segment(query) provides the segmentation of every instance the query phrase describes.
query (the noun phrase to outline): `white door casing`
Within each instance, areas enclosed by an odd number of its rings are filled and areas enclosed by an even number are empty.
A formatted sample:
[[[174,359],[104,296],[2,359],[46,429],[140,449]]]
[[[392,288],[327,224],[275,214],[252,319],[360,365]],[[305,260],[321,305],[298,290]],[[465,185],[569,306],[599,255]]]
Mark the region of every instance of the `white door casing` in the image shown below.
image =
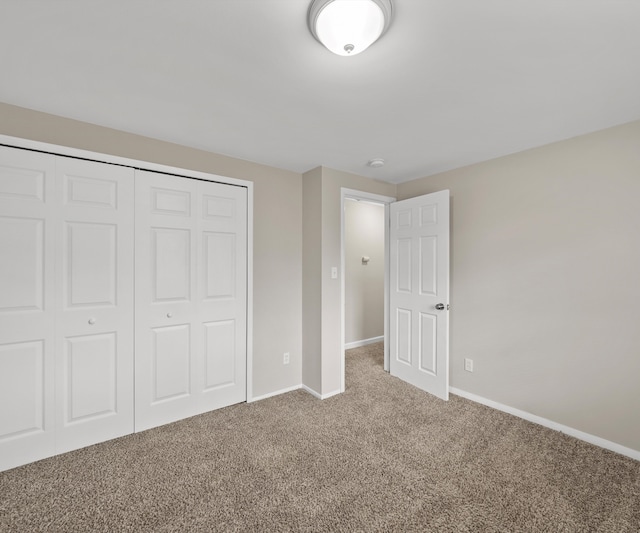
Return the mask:
[[[449,191],[446,190],[390,204],[390,329],[390,373],[444,400],[448,399],[448,373],[449,243]]]
[[[246,400],[247,218],[247,192],[245,188],[142,171],[136,171],[136,267],[138,274],[136,287],[136,432],[217,408]]]
[[[56,285],[57,328],[56,339],[56,452],[60,453],[133,432],[133,334],[133,309],[134,267],[133,263],[134,171],[129,168],[57,156],[56,169],[58,199],[56,240],[58,281]]]
[[[0,471],[55,454],[54,408],[55,266],[55,230],[53,220],[55,213],[55,156],[0,147],[0,424]]]
[[[341,279],[341,331],[340,335],[341,341],[341,392],[345,392],[345,322],[346,312],[345,308],[346,298],[346,274],[345,227],[345,203],[347,199],[372,202],[384,205],[384,251],[384,322],[384,370],[389,372],[389,350],[388,346],[389,330],[389,215],[389,205],[397,200],[392,197],[346,188],[341,188],[341,270],[342,274]]]

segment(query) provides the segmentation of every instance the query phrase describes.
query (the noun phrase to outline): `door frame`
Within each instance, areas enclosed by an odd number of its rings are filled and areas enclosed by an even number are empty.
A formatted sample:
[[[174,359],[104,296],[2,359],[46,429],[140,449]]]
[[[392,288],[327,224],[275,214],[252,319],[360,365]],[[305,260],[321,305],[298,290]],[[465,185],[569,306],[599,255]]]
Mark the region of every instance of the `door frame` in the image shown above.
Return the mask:
[[[389,372],[389,346],[388,342],[389,334],[389,244],[390,215],[389,205],[397,200],[396,198],[343,187],[341,191],[341,231],[340,262],[341,282],[341,302],[340,309],[341,317],[340,350],[341,366],[341,393],[345,393],[345,277],[345,202],[349,200],[366,201],[384,205],[384,256],[385,260],[384,269],[384,370]]]
[[[254,401],[253,390],[253,245],[254,185],[252,181],[245,180],[150,162],[96,152],[0,134],[0,145],[73,158],[112,164],[136,169],[162,173],[176,176],[245,187],[247,188],[247,323],[246,400],[247,404]]]

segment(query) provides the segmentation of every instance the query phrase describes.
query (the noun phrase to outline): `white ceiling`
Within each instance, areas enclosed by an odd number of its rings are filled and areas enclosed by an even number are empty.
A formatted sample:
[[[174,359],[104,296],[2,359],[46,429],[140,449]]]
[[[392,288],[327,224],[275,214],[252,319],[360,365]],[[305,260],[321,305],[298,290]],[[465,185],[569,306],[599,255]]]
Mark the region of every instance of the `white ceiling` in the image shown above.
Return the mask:
[[[312,38],[305,23],[309,0],[0,0],[0,101],[300,172],[322,165],[388,181],[400,182],[481,161],[640,118],[640,0],[394,0],[395,16],[387,35],[359,56],[341,57],[331,54]],[[388,162],[381,170],[366,167],[367,160],[380,157]]]

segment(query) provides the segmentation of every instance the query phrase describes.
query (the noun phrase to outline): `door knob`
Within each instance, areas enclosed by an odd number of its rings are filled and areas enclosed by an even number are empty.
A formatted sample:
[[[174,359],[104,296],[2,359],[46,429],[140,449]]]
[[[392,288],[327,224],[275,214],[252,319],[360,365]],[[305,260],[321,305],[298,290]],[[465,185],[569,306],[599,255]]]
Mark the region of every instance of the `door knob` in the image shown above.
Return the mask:
[[[166,314],[167,318],[172,318],[172,316],[173,316],[171,312],[169,312]]]
[[[96,320],[95,318],[91,318],[88,320],[88,324],[92,325],[95,324]]]
[[[443,303],[439,303],[435,305],[435,308],[438,310],[443,310],[445,309],[445,305]]]

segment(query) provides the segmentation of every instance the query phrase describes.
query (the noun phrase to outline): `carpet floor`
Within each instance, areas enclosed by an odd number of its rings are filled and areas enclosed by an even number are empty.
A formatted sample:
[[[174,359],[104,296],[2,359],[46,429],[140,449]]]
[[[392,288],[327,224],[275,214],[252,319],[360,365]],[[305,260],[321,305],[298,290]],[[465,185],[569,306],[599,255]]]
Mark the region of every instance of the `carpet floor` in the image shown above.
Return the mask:
[[[640,462],[599,448],[453,395],[448,403],[440,401],[383,372],[381,343],[347,352],[347,392],[323,401],[299,390],[251,404],[241,404],[27,465],[0,474],[0,532],[125,532],[296,531],[560,532],[640,532]]]

